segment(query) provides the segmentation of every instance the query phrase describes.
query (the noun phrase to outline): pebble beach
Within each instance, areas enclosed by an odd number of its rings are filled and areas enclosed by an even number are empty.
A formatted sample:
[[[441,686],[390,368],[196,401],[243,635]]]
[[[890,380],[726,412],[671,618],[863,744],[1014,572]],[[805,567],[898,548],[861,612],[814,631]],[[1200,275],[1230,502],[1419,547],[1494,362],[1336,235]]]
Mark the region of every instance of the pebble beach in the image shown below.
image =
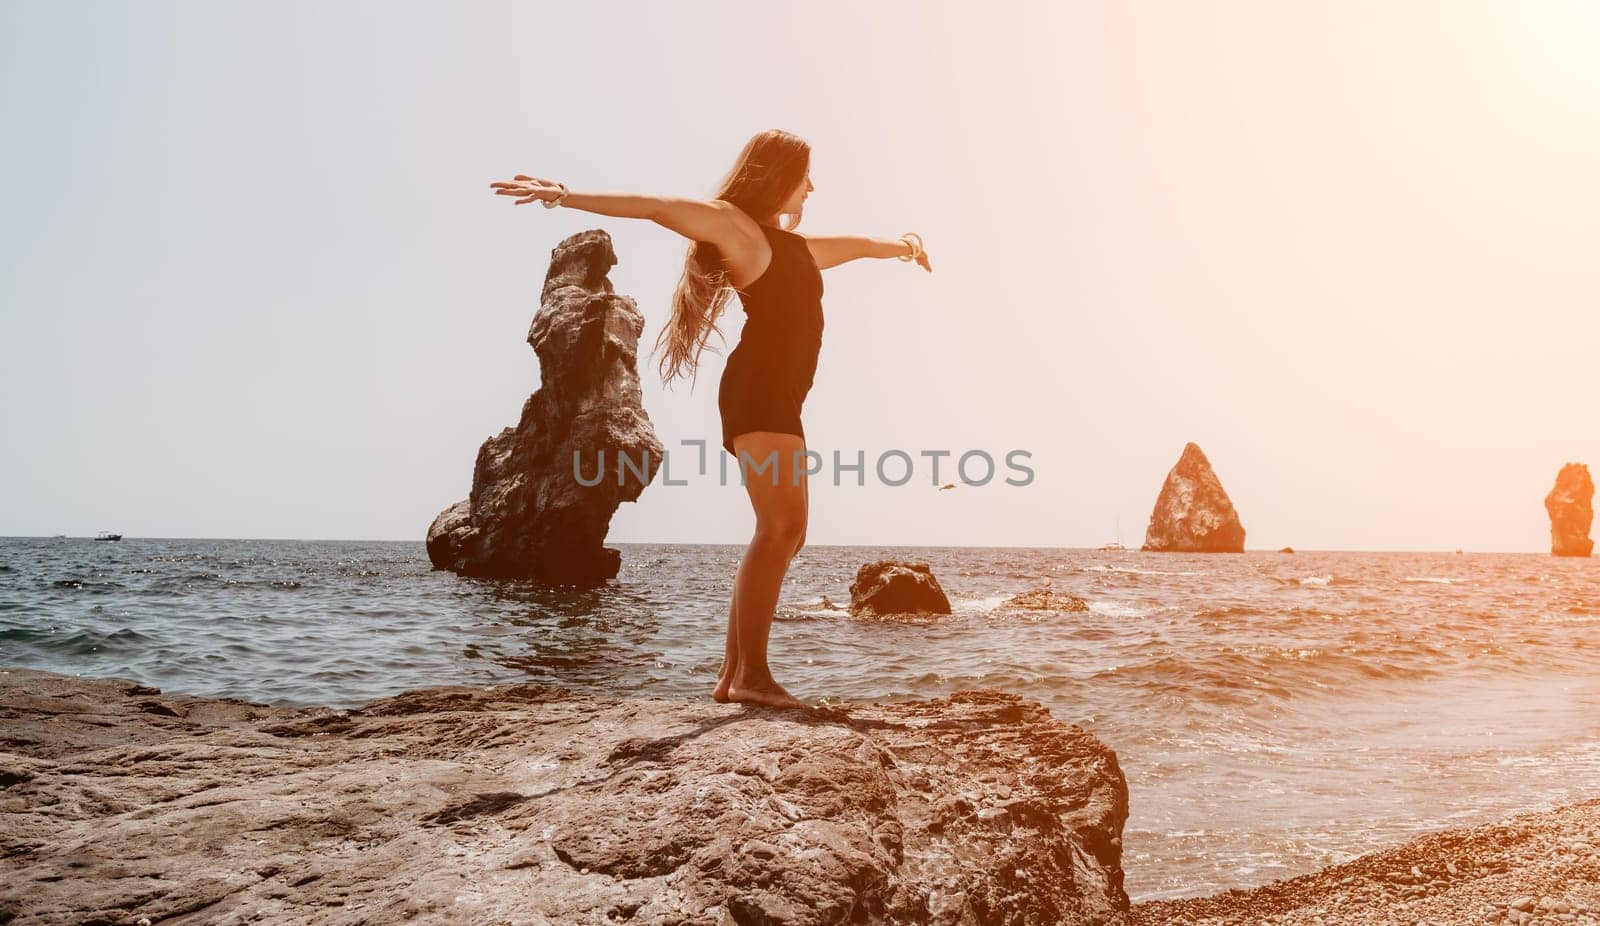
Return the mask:
[[[1600,924],[1600,802],[1599,798],[1540,812],[1521,814],[1499,823],[1447,830],[1308,874],[1243,890],[1228,891],[1201,897],[1135,904],[1132,922],[1137,926],[1251,924],[1278,926],[1439,926],[1544,923]]]

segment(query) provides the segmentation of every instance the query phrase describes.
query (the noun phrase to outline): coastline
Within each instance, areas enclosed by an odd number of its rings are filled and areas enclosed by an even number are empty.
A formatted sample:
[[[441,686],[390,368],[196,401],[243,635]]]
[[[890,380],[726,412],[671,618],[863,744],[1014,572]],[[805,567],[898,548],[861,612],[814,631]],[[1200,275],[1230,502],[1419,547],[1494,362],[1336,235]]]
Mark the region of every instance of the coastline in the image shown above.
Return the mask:
[[[1000,692],[966,691],[947,698],[823,711],[815,718],[658,698],[596,697],[536,684],[423,688],[349,709],[273,707],[235,699],[170,694],[130,681],[0,667],[0,808],[0,862],[12,887],[0,888],[0,923],[199,921],[249,907],[315,922],[382,920],[555,923],[598,922],[621,914],[638,923],[830,922],[830,914],[854,909],[872,921],[975,923],[994,921],[1124,924],[1360,924],[1600,923],[1600,797],[1427,835],[1332,866],[1249,889],[1127,904],[1119,838],[1128,811],[1126,784],[1113,752],[1076,726],[1057,721],[1038,703]]]
[[[671,699],[591,696],[537,684],[424,687],[348,709],[274,707],[235,699],[166,694],[131,680],[0,668],[0,923],[124,926],[222,922],[560,924],[831,924],[849,921],[1123,924],[1129,906],[1119,862],[1128,791],[1114,752],[1079,727],[1058,721],[1037,703],[1003,692],[968,690],[937,699],[797,712]]]
[[[1539,811],[1525,812],[1495,823],[1442,830],[1332,866],[1245,890],[1232,890],[1199,897],[1138,903],[1133,906],[1133,926],[1168,924],[1256,924],[1349,926],[1441,926],[1472,923],[1600,923],[1600,797]]]

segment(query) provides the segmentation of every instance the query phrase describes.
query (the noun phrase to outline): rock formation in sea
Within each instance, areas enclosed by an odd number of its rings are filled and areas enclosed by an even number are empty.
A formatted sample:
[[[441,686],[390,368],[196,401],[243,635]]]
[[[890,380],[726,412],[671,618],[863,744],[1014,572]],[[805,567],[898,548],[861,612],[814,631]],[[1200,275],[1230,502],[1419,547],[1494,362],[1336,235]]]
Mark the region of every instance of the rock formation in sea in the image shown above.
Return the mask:
[[[863,564],[850,588],[852,614],[881,615],[926,613],[951,614],[952,610],[947,596],[927,563],[882,560]]]
[[[1589,557],[1594,545],[1589,535],[1593,517],[1594,484],[1586,464],[1568,463],[1559,472],[1554,487],[1545,499],[1545,505],[1551,524],[1552,554],[1560,556]]]
[[[998,610],[1036,610],[1070,612],[1081,612],[1089,610],[1089,605],[1084,599],[1047,588],[1041,588],[1027,591],[1007,599],[998,606]]]
[[[171,694],[130,681],[0,669],[0,923],[132,923],[138,922],[451,923],[828,924],[849,922],[1127,924],[1129,909],[1120,857],[1129,791],[1115,754],[1082,728],[1055,719],[1037,702],[994,691],[967,691],[932,700],[796,712],[662,699],[594,697],[533,684],[431,687],[345,709],[282,707]]]
[[[434,567],[476,577],[536,579],[551,584],[598,585],[617,575],[621,553],[603,546],[611,518],[622,501],[635,501],[660,467],[664,450],[642,405],[636,350],[644,321],[633,298],[615,294],[607,273],[617,262],[609,234],[596,228],[570,236],[554,248],[537,310],[527,338],[539,359],[541,386],[524,404],[518,424],[486,440],[478,450],[469,498],[444,509],[429,527],[426,546]]]
[[[1185,446],[1178,462],[1169,472],[1153,509],[1142,550],[1162,552],[1243,552],[1245,531],[1231,502],[1205,455],[1195,443],[1189,441]]]

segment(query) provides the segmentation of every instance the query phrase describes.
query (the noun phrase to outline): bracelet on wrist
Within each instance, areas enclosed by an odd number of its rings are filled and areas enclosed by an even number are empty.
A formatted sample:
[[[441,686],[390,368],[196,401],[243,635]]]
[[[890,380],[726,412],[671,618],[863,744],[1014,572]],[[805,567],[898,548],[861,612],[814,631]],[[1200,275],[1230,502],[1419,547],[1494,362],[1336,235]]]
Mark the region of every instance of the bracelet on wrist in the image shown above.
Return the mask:
[[[910,253],[898,256],[897,260],[906,261],[911,261],[916,259],[921,256],[923,252],[922,241],[921,237],[913,232],[908,232],[899,239],[901,241],[907,244],[910,249]]]
[[[546,208],[554,208],[559,205],[562,205],[569,191],[565,184],[557,181],[557,186],[559,186],[561,191],[558,196],[550,200],[540,200],[541,204]]]

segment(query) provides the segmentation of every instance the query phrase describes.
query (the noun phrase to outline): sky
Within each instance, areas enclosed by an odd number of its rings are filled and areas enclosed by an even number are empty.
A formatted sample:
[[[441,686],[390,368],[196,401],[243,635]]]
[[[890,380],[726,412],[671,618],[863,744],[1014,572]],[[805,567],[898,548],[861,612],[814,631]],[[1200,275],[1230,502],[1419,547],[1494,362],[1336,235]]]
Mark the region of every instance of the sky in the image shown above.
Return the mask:
[[[421,540],[437,512],[468,494],[477,446],[516,419],[539,374],[526,334],[553,246],[582,229],[606,229],[620,258],[610,280],[641,308],[643,401],[681,486],[656,482],[612,519],[611,542],[747,542],[754,518],[739,483],[695,474],[693,439],[718,444],[717,381],[744,314],[731,302],[720,353],[706,353],[697,383],[663,387],[649,351],[667,315],[688,242],[655,223],[511,203],[486,185],[520,172],[562,180],[572,189],[709,198],[751,134],[784,127],[813,146],[804,234],[922,235],[935,272],[894,260],[860,260],[825,271],[825,337],[804,426],[826,466],[811,482],[809,544],[1137,547],[1163,479],[1189,440],[1204,448],[1242,518],[1250,549],[1544,551],[1550,544],[1543,499],[1566,461],[1600,464],[1600,305],[1600,6],[1582,2],[855,3],[72,3],[11,1],[0,7],[0,434],[0,534]],[[923,449],[989,453],[1000,466],[991,483],[935,490]],[[895,448],[918,462],[908,485],[884,485],[870,463]],[[867,486],[830,478],[832,451],[868,459]],[[1026,450],[1031,482],[1007,486],[1006,453]]]

